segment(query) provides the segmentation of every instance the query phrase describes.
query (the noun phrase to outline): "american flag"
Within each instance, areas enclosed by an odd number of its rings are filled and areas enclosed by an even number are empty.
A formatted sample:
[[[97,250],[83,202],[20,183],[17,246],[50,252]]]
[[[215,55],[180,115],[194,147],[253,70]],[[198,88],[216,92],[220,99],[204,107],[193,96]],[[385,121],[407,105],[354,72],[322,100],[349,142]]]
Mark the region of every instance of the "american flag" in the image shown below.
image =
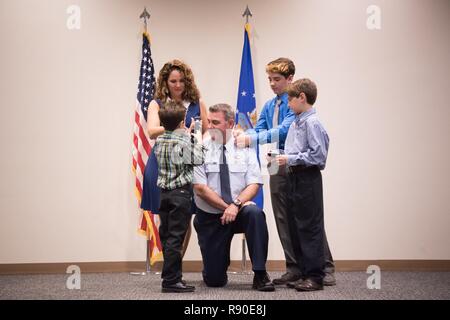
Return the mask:
[[[151,152],[153,142],[149,138],[147,131],[147,113],[149,105],[153,98],[155,87],[154,67],[151,55],[150,43],[148,35],[144,32],[143,36],[142,55],[136,105],[132,152],[133,158],[133,171],[135,175],[135,191],[140,205],[142,197],[143,187],[143,177],[147,161]],[[159,219],[149,211],[142,211],[141,223],[139,229],[140,232],[148,237],[149,241],[150,263],[152,264],[160,258],[162,254],[162,248],[158,231]]]

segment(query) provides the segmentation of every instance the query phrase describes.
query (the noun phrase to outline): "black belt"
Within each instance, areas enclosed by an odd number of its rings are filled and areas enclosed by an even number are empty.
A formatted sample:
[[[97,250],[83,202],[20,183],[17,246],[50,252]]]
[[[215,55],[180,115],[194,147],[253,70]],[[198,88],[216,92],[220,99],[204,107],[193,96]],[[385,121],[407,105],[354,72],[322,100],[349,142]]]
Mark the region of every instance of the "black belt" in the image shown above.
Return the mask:
[[[193,189],[193,188],[192,184],[188,184],[174,189],[168,189],[160,188],[161,192],[164,193],[170,192],[176,189],[184,189],[191,192]]]
[[[289,166],[288,168],[288,172],[292,174],[300,172],[308,171],[313,170],[318,170],[318,167],[316,166],[310,166],[299,165],[295,166]]]

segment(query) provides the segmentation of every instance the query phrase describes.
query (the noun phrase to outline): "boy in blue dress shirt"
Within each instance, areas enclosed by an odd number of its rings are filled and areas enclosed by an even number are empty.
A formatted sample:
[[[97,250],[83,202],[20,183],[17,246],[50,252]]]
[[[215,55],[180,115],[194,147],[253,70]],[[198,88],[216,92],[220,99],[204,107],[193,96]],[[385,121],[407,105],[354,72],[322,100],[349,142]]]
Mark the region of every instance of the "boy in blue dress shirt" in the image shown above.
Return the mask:
[[[296,116],[289,129],[285,144],[285,154],[275,157],[278,165],[288,165],[288,185],[290,197],[288,199],[288,217],[291,239],[297,262],[302,275],[302,279],[290,284],[298,291],[314,291],[323,289],[324,267],[325,263],[324,244],[324,218],[322,181],[321,172],[325,167],[328,152],[329,140],[327,133],[317,117],[316,111],[313,107],[317,96],[317,88],[314,82],[308,79],[301,79],[292,83],[287,89],[289,106]]]

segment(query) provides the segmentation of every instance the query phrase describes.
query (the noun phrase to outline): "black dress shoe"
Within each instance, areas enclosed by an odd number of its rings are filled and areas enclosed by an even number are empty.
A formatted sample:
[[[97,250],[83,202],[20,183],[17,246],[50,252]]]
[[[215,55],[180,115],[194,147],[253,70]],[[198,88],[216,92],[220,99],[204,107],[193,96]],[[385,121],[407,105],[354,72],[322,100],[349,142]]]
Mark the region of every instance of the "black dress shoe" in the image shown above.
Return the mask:
[[[275,287],[273,283],[271,281],[267,273],[267,272],[262,275],[258,274],[255,273],[253,280],[253,289],[260,291],[268,292],[275,291]]]
[[[279,278],[274,279],[273,282],[274,285],[284,285],[290,282],[293,282],[298,280],[302,277],[300,275],[289,272],[287,272],[284,274]]]
[[[294,288],[304,280],[301,278],[297,279],[299,280],[289,282],[285,285],[289,288]]]
[[[295,289],[298,291],[312,291],[323,290],[323,284],[320,284],[313,280],[314,279],[307,278],[295,286]]]
[[[190,292],[194,292],[196,287],[188,285],[183,281],[181,281],[171,285],[163,285],[162,288],[162,292],[165,293],[177,293]]]

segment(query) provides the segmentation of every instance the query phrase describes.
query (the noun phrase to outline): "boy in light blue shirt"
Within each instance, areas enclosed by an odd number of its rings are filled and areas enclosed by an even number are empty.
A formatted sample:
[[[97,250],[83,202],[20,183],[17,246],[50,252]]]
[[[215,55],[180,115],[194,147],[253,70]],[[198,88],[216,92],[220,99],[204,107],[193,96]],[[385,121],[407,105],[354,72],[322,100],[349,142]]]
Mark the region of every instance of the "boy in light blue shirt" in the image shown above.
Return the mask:
[[[287,286],[293,287],[298,291],[314,291],[323,289],[324,268],[325,264],[323,200],[323,196],[321,170],[325,168],[328,152],[329,138],[327,133],[317,117],[316,110],[312,107],[316,100],[317,90],[315,83],[308,79],[301,79],[292,83],[287,89],[289,106],[296,116],[289,129],[285,144],[285,154],[276,157],[277,165],[288,165],[288,188],[290,196],[288,200],[288,219],[291,239],[297,263],[303,278]]]

